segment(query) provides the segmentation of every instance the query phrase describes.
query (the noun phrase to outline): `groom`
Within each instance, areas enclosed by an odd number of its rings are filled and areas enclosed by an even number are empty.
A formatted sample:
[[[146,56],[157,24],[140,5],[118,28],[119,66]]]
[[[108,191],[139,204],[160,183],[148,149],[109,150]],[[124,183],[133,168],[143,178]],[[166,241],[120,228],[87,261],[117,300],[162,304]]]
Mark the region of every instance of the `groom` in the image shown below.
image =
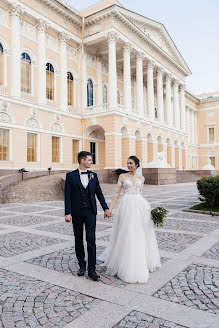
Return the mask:
[[[66,174],[65,191],[65,222],[73,222],[73,227],[75,239],[75,249],[80,268],[77,276],[84,276],[86,267],[85,255],[83,241],[83,228],[85,223],[88,258],[88,276],[95,281],[101,277],[95,272],[96,260],[96,246],[95,242],[96,220],[97,209],[95,195],[96,195],[104,211],[104,217],[109,217],[112,215],[109,211],[100,187],[97,174],[88,170],[91,166],[92,162],[92,157],[90,152],[85,151],[81,151],[78,155],[79,168]]]

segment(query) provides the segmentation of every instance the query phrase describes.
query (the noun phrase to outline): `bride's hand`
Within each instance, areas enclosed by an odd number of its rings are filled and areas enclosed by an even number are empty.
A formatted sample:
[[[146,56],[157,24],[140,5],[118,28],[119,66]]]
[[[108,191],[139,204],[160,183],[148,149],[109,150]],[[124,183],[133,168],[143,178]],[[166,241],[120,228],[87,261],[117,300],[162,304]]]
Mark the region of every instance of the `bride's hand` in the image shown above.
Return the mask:
[[[112,215],[112,212],[110,210],[106,210],[104,213],[104,218],[109,217],[113,216]]]

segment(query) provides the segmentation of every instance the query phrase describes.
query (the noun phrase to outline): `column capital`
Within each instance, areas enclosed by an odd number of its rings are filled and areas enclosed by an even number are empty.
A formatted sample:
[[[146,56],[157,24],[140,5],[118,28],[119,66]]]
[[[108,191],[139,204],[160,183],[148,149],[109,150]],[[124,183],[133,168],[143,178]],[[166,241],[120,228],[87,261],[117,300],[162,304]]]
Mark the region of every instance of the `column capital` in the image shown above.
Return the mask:
[[[116,43],[118,39],[118,34],[115,32],[110,32],[108,33],[107,34],[107,38],[106,36],[107,40],[108,43],[114,42],[112,43]]]
[[[153,69],[155,66],[155,62],[150,60],[147,62],[147,68],[149,68]]]
[[[60,43],[65,44],[66,44],[67,40],[69,40],[70,37],[64,32],[60,33],[59,32],[59,37]]]
[[[82,54],[82,53],[86,55],[87,55],[87,51],[86,47],[84,47],[81,45],[80,44],[77,48],[77,53]]]
[[[21,6],[15,3],[12,3],[10,7],[10,15],[14,16],[18,16],[19,17],[23,14],[24,10]]]
[[[163,68],[159,67],[157,69],[157,75],[164,75],[165,71]]]
[[[49,27],[48,23],[44,20],[40,18],[37,23],[37,27],[40,32],[45,32],[48,27]]]
[[[139,59],[139,61],[143,61],[144,57],[145,57],[144,54],[145,53],[139,52],[138,52],[135,57],[137,62]]]
[[[165,76],[165,80],[168,81],[172,81],[173,79],[173,75],[170,73],[166,73]]]
[[[180,83],[179,80],[175,79],[173,79],[173,85],[175,86],[179,86]]]
[[[179,87],[181,91],[184,91],[185,89],[185,84],[180,84]]]
[[[123,49],[124,54],[125,52],[130,53],[131,53],[131,52],[133,48],[133,47],[130,43],[126,42],[125,44],[124,42]]]

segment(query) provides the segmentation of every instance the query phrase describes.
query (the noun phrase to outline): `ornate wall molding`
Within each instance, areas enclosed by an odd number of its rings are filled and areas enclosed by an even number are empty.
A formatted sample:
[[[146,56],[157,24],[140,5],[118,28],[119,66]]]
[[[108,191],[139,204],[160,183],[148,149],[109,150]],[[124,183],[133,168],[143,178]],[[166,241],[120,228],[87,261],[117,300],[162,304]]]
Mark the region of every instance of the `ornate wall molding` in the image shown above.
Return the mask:
[[[9,15],[8,11],[7,11],[2,8],[0,8],[0,25],[2,25],[8,27],[8,23]]]
[[[36,27],[33,25],[22,19],[20,21],[20,30],[21,34],[22,34],[27,37],[31,39],[36,40]]]
[[[13,122],[13,118],[12,117],[8,110],[8,104],[9,106],[8,102],[1,101],[3,102],[0,103],[0,121],[6,123],[11,123]]]

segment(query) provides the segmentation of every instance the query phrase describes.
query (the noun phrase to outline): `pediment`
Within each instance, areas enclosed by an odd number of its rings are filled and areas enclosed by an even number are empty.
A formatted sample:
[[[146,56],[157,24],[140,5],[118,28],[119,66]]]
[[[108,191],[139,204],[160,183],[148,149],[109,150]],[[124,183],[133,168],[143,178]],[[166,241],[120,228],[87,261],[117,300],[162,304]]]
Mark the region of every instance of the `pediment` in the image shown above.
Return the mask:
[[[148,18],[132,12],[128,10],[123,8],[119,8],[120,13],[134,25],[159,47],[162,50],[178,63],[182,67],[189,73],[191,73],[189,68],[183,58],[172,39],[171,38],[164,25],[158,22],[152,20]]]

